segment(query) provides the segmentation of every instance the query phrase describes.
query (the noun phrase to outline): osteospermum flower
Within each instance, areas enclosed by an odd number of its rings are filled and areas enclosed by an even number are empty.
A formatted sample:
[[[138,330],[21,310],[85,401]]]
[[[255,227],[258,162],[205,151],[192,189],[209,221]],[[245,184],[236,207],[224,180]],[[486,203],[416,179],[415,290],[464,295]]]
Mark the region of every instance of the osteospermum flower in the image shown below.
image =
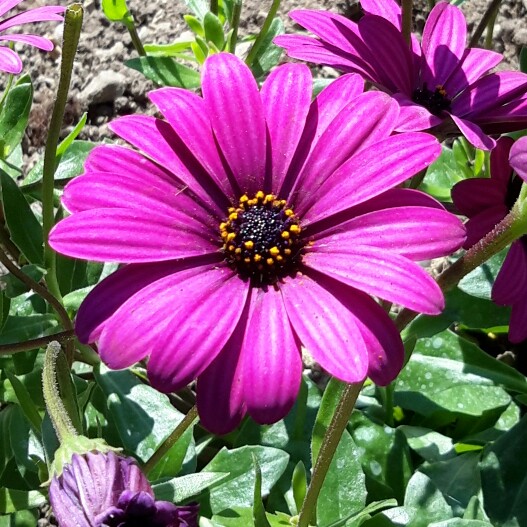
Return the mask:
[[[355,72],[396,98],[402,108],[396,131],[427,130],[431,128],[441,136],[456,134],[458,129],[475,147],[488,150],[494,147],[495,141],[487,135],[527,128],[527,75],[519,72],[507,71],[489,73],[502,59],[501,54],[478,48],[466,48],[467,31],[465,18],[460,9],[446,2],[439,2],[431,11],[424,27],[421,46],[413,34],[411,47],[406,43],[401,33],[401,9],[394,0],[361,0],[366,15],[356,24],[342,16],[325,11],[297,10],[290,13],[293,20],[315,34],[318,38],[300,35],[277,36],[273,42],[285,48],[290,56],[311,62],[328,65],[345,72]]]
[[[49,496],[53,511],[60,527],[132,527],[137,526],[160,527],[197,527],[198,505],[179,506],[163,501],[156,501],[150,484],[133,459],[121,457],[110,451],[106,453],[90,452],[83,455],[74,454],[70,463],[64,465],[61,475],[52,479],[49,490]]]
[[[458,209],[470,219],[466,222],[467,232],[466,249],[482,238],[494,228],[509,212],[518,198],[522,183],[527,180],[527,138],[523,138],[514,143],[510,137],[503,137],[498,140],[496,148],[492,151],[490,159],[491,178],[475,178],[462,181],[455,185],[452,191],[452,198]],[[527,236],[524,236],[512,243],[505,259],[493,285],[491,294],[492,300],[498,304],[512,306],[509,330],[509,339],[516,343],[527,339]]]
[[[51,51],[54,47],[53,43],[48,39],[44,37],[32,34],[20,33],[5,33],[5,31],[14,27],[36,22],[53,21],[62,21],[62,14],[66,8],[59,6],[45,6],[28,10],[18,14],[13,15],[0,21],[0,42],[6,42],[25,43],[46,51]],[[6,46],[0,46],[0,70],[13,74],[17,74],[21,72],[23,67],[21,59],[15,51]],[[5,15],[9,11],[22,2],[24,0],[0,0],[0,17]]]
[[[386,93],[364,93],[361,77],[347,74],[329,86],[311,104],[312,78],[305,65],[283,65],[270,74],[260,92],[248,67],[232,54],[216,54],[205,62],[202,78],[203,97],[178,88],[162,88],[149,94],[166,120],[145,116],[126,116],[110,124],[113,131],[140,151],[105,145],[92,150],[84,173],[65,188],[63,203],[73,214],[55,226],[49,241],[57,251],[79,258],[128,263],[91,292],[79,310],[76,327],[82,342],[98,342],[100,356],[111,368],[124,368],[149,355],[148,374],[154,387],[167,392],[181,388],[197,377],[198,409],[203,424],[216,434],[232,430],[247,412],[259,423],[271,423],[283,417],[293,405],[301,380],[302,363],[300,349],[303,345],[328,372],[346,382],[362,381],[368,375],[379,384],[390,383],[403,365],[403,346],[389,315],[368,295],[377,296],[421,312],[436,314],[443,308],[443,297],[437,285],[415,261],[450,253],[465,240],[461,223],[423,193],[394,187],[430,164],[441,152],[436,138],[420,132],[391,136],[398,116],[398,106]]]

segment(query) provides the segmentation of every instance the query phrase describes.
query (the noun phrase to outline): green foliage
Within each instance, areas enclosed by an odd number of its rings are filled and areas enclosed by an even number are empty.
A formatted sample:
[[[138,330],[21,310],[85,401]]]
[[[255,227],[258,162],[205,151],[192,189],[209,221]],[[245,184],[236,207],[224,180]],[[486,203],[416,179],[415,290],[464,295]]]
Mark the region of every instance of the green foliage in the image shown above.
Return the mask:
[[[133,69],[139,71],[146,77],[161,86],[167,86],[180,87],[190,89],[200,87],[200,75],[194,70],[176,62],[171,57],[149,57],[140,57],[128,60],[125,64]]]

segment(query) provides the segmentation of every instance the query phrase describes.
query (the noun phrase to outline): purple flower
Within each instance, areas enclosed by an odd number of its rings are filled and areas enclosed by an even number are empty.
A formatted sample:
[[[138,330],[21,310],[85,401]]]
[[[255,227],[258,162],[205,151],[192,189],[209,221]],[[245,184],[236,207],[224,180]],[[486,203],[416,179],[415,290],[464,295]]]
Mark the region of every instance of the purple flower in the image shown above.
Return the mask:
[[[462,181],[455,185],[452,191],[452,198],[458,209],[470,219],[466,222],[467,232],[466,249],[485,236],[508,214],[518,197],[522,183],[527,180],[527,138],[521,138],[515,144],[510,137],[502,137],[497,142],[496,148],[492,151],[490,159],[491,178],[475,178]],[[527,339],[527,236],[523,236],[512,244],[493,285],[491,296],[496,304],[512,306],[509,330],[509,341],[516,343]]]
[[[111,451],[107,453],[91,452],[84,455],[74,454],[70,463],[65,465],[61,475],[52,479],[49,490],[49,496],[53,511],[60,527],[197,527],[198,506],[194,505],[178,507],[169,502],[155,501],[154,495],[149,483],[133,459],[120,457]]]
[[[64,12],[65,8],[60,6],[45,6],[32,9],[26,11],[9,17],[0,22],[0,41],[5,42],[18,42],[28,44],[43,50],[48,51],[53,50],[54,45],[49,39],[33,34],[27,34],[15,33],[5,34],[5,30],[21,25],[30,23],[48,21],[62,21],[63,17],[60,15]],[[6,46],[0,47],[0,70],[13,74],[17,74],[21,72],[23,67],[21,59],[15,51]],[[0,0],[0,16],[2,16],[19,4],[23,0]]]
[[[384,93],[364,93],[360,76],[346,75],[329,86],[311,104],[312,78],[306,65],[279,66],[259,89],[249,69],[232,54],[216,54],[205,62],[202,80],[203,98],[182,89],[162,88],[149,95],[167,121],[147,116],[126,116],[110,124],[113,131],[141,152],[108,144],[94,149],[85,166],[85,174],[66,186],[63,202],[73,214],[54,227],[50,242],[57,251],[79,258],[128,263],[91,291],[79,311],[75,328],[82,342],[98,342],[101,358],[112,368],[125,368],[149,355],[148,374],[153,386],[165,392],[178,390],[197,378],[198,407],[203,425],[216,434],[231,431],[247,412],[259,423],[272,423],[283,417],[293,405],[301,380],[302,363],[300,349],[303,345],[329,373],[346,382],[362,381],[368,374],[376,383],[386,384],[396,376],[403,364],[403,347],[397,331],[387,314],[368,294],[435,315],[443,309],[443,293],[416,261],[451,253],[465,241],[461,222],[425,194],[395,187],[430,164],[440,154],[440,144],[430,135],[416,132],[391,136],[399,113],[398,105]]]
[[[401,33],[401,9],[394,0],[361,0],[366,14],[357,24],[339,15],[323,11],[299,10],[289,13],[293,20],[315,34],[318,38],[299,35],[277,36],[273,42],[285,48],[291,57],[328,65],[345,72],[355,72],[396,98],[401,106],[400,118],[396,127],[397,131],[431,130],[441,136],[462,133],[475,147],[487,150],[492,149],[496,142],[486,134],[509,132],[527,127],[527,75],[512,71],[488,72],[502,60],[501,54],[478,48],[466,48],[467,27],[465,19],[460,9],[445,2],[438,3],[431,11],[424,28],[421,46],[413,34],[411,46],[407,45]]]

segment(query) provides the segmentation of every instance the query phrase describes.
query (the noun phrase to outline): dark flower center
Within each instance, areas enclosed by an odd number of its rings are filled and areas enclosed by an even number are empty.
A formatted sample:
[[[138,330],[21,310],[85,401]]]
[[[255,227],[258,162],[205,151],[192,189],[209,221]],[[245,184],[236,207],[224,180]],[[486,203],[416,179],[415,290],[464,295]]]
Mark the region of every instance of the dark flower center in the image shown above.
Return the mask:
[[[412,96],[412,100],[416,103],[421,105],[428,109],[432,115],[441,116],[442,112],[451,110],[451,101],[447,96],[445,88],[441,85],[437,86],[434,91],[429,90],[426,83],[424,83],[423,87],[415,90]]]
[[[304,245],[300,240],[301,226],[292,209],[287,207],[286,201],[277,199],[276,196],[259,191],[252,199],[245,195],[240,198],[238,206],[229,208],[229,217],[221,223],[219,228],[226,260],[241,276],[252,279],[257,284],[262,285],[271,284],[290,273],[295,271],[301,260]]]
[[[505,198],[505,202],[508,209],[511,210],[518,198],[519,197],[523,181],[519,176],[513,175],[508,183],[507,190]]]

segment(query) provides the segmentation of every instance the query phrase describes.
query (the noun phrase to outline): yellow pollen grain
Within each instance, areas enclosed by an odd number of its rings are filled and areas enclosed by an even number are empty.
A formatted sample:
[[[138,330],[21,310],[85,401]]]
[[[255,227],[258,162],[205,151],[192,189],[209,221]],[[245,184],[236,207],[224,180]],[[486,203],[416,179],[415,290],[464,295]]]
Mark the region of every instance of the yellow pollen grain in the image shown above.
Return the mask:
[[[219,227],[221,231],[225,230],[228,226],[229,224],[226,222],[221,222]]]
[[[287,248],[285,250],[284,248],[284,253],[286,256],[290,256],[292,252],[291,249]]]
[[[241,204],[242,204],[248,201],[249,199],[247,195],[245,194],[241,196],[239,201],[240,203]]]
[[[257,200],[263,200],[265,196],[264,192],[262,191],[258,191],[255,196]]]
[[[230,214],[236,211],[236,208],[232,207],[229,207],[228,209],[228,213]]]
[[[232,221],[233,221],[237,220],[238,216],[237,212],[232,212],[229,216],[229,220]]]
[[[275,196],[273,194],[269,194],[265,196],[264,203],[269,204],[267,203],[271,203],[275,200]]]
[[[286,209],[284,212],[287,217],[290,217],[294,215],[294,213],[292,209]]]
[[[248,249],[250,250],[254,248],[254,242],[250,240],[245,242],[244,241],[244,246]]]
[[[281,262],[283,261],[283,257],[281,255],[277,255],[276,258],[277,262]]]
[[[267,258],[266,261],[267,265],[271,266],[274,265],[274,262],[273,258]]]
[[[276,247],[272,247],[269,251],[270,255],[274,257],[278,256],[280,253],[280,252],[279,248],[275,246]]]
[[[228,234],[224,229],[221,233],[221,237],[224,239],[226,239],[228,236]]]
[[[247,206],[251,207],[252,206],[256,205],[258,202],[258,200],[256,199],[252,199],[247,202]]]
[[[229,242],[235,239],[236,237],[236,233],[231,232],[227,234],[227,241]]]
[[[234,245],[230,245],[227,247],[228,251],[233,252],[235,251],[235,247]]]
[[[294,234],[299,234],[301,230],[301,228],[299,225],[295,224],[294,224],[289,227],[289,231]]]
[[[235,249],[235,253],[239,255],[240,253],[241,255],[242,249],[238,247],[238,248]]]
[[[259,254],[255,254],[253,258],[254,262],[258,263],[259,262],[262,260],[262,256]]]
[[[281,237],[285,239],[289,239],[290,237],[290,233],[288,231],[284,231],[281,233]]]
[[[252,261],[251,260],[249,257],[245,257],[247,258],[244,258],[244,262],[248,264]]]

